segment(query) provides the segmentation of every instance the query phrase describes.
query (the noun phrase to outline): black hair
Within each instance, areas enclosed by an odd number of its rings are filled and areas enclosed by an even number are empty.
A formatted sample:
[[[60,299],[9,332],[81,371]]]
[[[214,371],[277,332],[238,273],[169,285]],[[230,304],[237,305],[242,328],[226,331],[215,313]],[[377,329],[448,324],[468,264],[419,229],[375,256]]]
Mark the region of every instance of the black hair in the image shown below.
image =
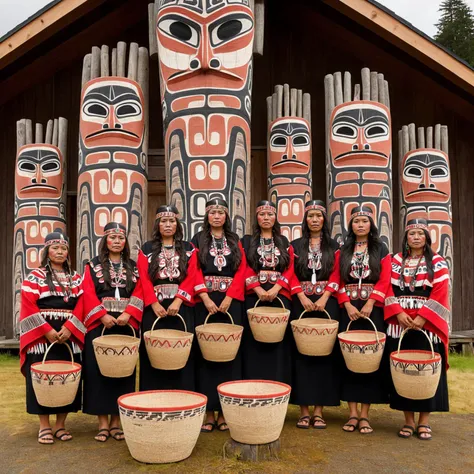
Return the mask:
[[[425,235],[426,240],[425,245],[423,251],[423,255],[425,259],[428,274],[430,283],[434,277],[433,259],[434,253],[431,247],[432,241],[429,233],[426,229],[422,229]],[[406,258],[410,255],[410,249],[408,245],[408,231],[406,231],[402,242],[402,269],[405,265]]]

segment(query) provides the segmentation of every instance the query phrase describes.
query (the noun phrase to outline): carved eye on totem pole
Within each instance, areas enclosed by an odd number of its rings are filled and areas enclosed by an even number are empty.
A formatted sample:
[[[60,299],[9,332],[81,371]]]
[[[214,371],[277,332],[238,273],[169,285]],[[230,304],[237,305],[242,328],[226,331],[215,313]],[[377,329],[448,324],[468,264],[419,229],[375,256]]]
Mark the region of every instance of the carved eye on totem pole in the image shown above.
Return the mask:
[[[402,169],[402,184],[403,200],[408,203],[425,202],[435,202],[444,203],[449,201],[451,196],[450,174],[447,154],[439,150],[427,149],[418,149],[410,152],[405,156]]]
[[[310,138],[309,125],[304,119],[290,118],[283,118],[275,121],[271,126],[269,143],[270,147],[269,154],[270,175],[290,175],[301,174],[305,175],[309,172],[311,163],[311,143]]]
[[[125,78],[113,79],[107,77],[93,80],[87,83],[83,92],[81,112],[80,131],[84,145],[88,148],[107,146],[121,146],[138,148],[141,144],[143,139],[145,126],[143,107],[144,100],[140,86],[133,81]]]
[[[337,168],[357,166],[366,167],[387,167],[390,161],[391,146],[390,117],[388,108],[380,103],[365,101],[358,101],[350,104],[344,103],[336,107],[333,111],[330,124],[330,148],[333,165]]]
[[[25,146],[20,149],[16,165],[15,185],[16,195],[18,199],[58,199],[61,197],[63,185],[63,159],[58,148],[51,145],[38,145],[34,144]]]
[[[182,6],[161,7],[157,19],[157,34],[160,66],[162,78],[171,92],[204,87],[210,87],[218,89],[229,89],[229,77],[235,82],[235,86],[231,85],[231,89],[241,89],[247,80],[252,55],[254,31],[254,22],[250,8],[242,5],[227,5],[207,15]]]

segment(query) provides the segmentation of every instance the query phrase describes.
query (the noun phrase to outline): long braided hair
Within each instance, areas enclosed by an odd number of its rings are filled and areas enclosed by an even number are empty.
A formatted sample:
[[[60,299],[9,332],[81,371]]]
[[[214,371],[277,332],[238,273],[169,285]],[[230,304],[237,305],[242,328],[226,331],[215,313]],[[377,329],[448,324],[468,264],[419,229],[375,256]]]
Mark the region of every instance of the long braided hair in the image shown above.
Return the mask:
[[[56,294],[56,288],[53,280],[55,280],[63,293],[67,293],[67,289],[63,285],[57,275],[56,272],[51,264],[49,256],[49,251],[50,247],[59,243],[67,246],[68,252],[65,262],[63,262],[62,267],[69,281],[70,289],[72,286],[72,272],[69,251],[69,242],[67,236],[64,235],[60,229],[56,229],[55,231],[47,235],[45,239],[45,246],[43,249],[42,254],[41,267],[45,269],[46,277],[46,282],[51,293]]]

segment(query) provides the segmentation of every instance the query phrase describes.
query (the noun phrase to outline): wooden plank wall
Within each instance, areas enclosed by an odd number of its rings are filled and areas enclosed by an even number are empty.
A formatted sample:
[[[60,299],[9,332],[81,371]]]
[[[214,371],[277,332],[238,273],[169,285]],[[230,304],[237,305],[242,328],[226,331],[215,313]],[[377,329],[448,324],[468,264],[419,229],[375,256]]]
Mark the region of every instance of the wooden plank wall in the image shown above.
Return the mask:
[[[363,66],[384,73],[390,85],[394,143],[393,152],[394,190],[398,190],[398,153],[396,136],[400,127],[410,122],[423,126],[443,123],[449,126],[451,170],[453,177],[453,207],[455,266],[456,270],[453,317],[453,329],[458,330],[474,329],[474,213],[472,206],[474,199],[474,162],[471,151],[474,147],[474,117],[471,97],[465,98],[441,77],[433,75],[414,60],[320,2],[274,0],[267,2],[264,56],[255,58],[252,117],[252,204],[266,196],[266,155],[263,149],[266,145],[266,98],[273,90],[273,85],[287,82],[293,87],[301,88],[312,95],[313,177],[313,197],[325,200],[324,74],[347,70],[356,78]],[[77,141],[82,57],[94,45],[106,42],[111,45],[119,40],[134,41],[147,46],[147,13],[144,1],[132,2],[144,12],[128,12],[131,2],[119,2],[121,23],[110,28],[111,17],[116,20],[118,13],[111,8],[110,13],[102,15],[94,25],[89,23],[83,27],[92,31],[76,45],[69,62],[48,76],[43,74],[38,82],[0,106],[0,176],[4,177],[0,191],[0,221],[4,224],[0,252],[0,335],[11,336],[11,282],[13,219],[13,182],[16,139],[15,122],[24,116],[40,122],[61,115],[69,119],[68,166],[68,226],[71,237],[75,237],[75,198],[77,175]],[[155,60],[150,63],[150,149],[163,150],[161,110],[159,103],[158,67]],[[150,185],[149,203],[152,207],[165,200],[160,152],[152,156],[150,173],[156,181]],[[398,191],[394,191],[394,222],[395,250],[398,246]],[[45,67],[52,56],[45,56]]]

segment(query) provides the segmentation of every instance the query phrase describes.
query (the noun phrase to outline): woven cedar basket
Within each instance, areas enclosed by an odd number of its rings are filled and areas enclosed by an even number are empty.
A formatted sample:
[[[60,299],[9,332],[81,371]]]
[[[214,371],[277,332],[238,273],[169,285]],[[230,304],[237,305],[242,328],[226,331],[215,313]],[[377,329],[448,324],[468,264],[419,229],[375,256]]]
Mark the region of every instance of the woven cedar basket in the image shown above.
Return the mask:
[[[207,400],[206,396],[198,393],[181,390],[165,390],[161,391],[147,391],[127,394],[119,397],[118,402],[121,421],[127,445],[133,458],[144,463],[168,463],[180,461],[190,456],[196,444],[204,418]]]
[[[285,383],[263,380],[244,380],[221,383],[217,388],[224,417],[229,427],[231,438],[238,442],[245,444],[260,444],[271,443],[279,438],[283,427],[291,391],[291,387]]]
[[[308,311],[304,310],[297,320],[291,321],[291,325],[298,351],[303,355],[314,356],[326,356],[331,354],[337,337],[339,322],[331,319],[331,317],[327,311],[323,310],[329,319],[317,318],[312,318],[300,319]]]
[[[184,326],[184,331],[169,329],[162,329],[154,330],[155,326],[161,317],[156,318],[151,330],[144,333],[144,337],[145,345],[151,365],[156,369],[167,370],[178,370],[184,368],[189,358],[191,350],[194,335],[187,331],[187,327],[185,322],[181,315],[177,314]]]
[[[406,398],[414,400],[424,400],[434,397],[438,387],[441,374],[442,364],[442,359],[440,353],[435,353],[431,339],[424,330],[421,330],[425,335],[429,342],[432,351],[418,350],[400,350],[403,337],[410,328],[406,328],[401,334],[398,346],[398,350],[390,353],[390,367],[392,379],[396,390],[399,395]]]
[[[105,326],[102,331],[101,336],[96,338],[92,341],[97,362],[102,375],[111,378],[118,378],[127,377],[133,374],[138,360],[140,339],[136,337],[135,330],[130,324],[127,325],[133,330],[133,337],[131,336],[116,334],[104,336]]]
[[[278,300],[283,308],[279,308],[264,306],[257,307],[260,301],[258,300],[253,308],[247,310],[247,312],[249,323],[253,336],[256,341],[267,343],[275,343],[280,342],[283,340],[285,332],[289,319],[290,311],[285,308],[281,299],[277,297]]]
[[[347,368],[353,372],[358,373],[370,373],[378,371],[384,350],[386,339],[386,334],[378,331],[374,323],[370,318],[365,318],[374,326],[374,331],[360,330],[349,331],[352,321],[350,321],[345,332],[340,333],[338,337],[341,349]]]
[[[72,351],[68,344],[65,344],[68,349],[71,356],[71,362],[57,360],[45,361],[51,347],[57,342],[53,342],[46,350],[42,362],[38,362],[31,365],[31,375],[33,388],[39,405],[47,407],[59,407],[66,406],[74,402],[81,378],[81,365],[75,362]]]
[[[214,362],[228,362],[234,360],[239,349],[242,337],[243,330],[243,326],[235,325],[232,317],[229,312],[224,313],[229,317],[231,324],[221,323],[208,323],[208,319],[212,314],[208,313],[203,325],[196,326],[196,336],[204,359]]]

